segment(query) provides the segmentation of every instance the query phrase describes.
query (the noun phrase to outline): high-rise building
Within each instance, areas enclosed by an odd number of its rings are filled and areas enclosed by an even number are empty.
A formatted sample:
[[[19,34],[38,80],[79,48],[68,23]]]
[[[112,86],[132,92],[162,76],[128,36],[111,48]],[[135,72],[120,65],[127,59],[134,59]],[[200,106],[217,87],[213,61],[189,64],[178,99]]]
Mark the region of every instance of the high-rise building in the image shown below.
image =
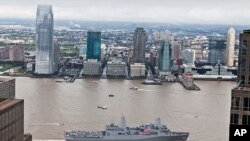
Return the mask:
[[[159,70],[162,71],[167,72],[171,72],[172,63],[171,54],[172,56],[172,51],[171,46],[168,41],[165,41],[162,46],[160,50],[159,56],[160,54]]]
[[[180,55],[181,45],[177,42],[176,41],[172,43],[172,59],[176,60],[179,59]]]
[[[147,35],[144,29],[142,28],[137,28],[134,33],[134,43],[133,58],[135,63],[144,63],[145,61],[145,52],[147,37]]]
[[[234,58],[235,42],[235,36],[236,32],[234,28],[232,27],[230,28],[229,29],[227,35],[227,39],[226,54],[226,65],[230,67],[233,67],[234,65]]]
[[[195,50],[190,49],[186,49],[182,51],[181,52],[181,56],[183,60],[184,65],[185,64],[189,64],[193,65],[195,61],[196,58],[195,55],[196,57]]]
[[[217,37],[210,37],[209,40],[209,52],[208,59],[210,63],[214,65],[219,63],[221,64],[225,64],[225,46],[226,48],[225,44],[226,40],[223,37],[219,36]]]
[[[231,113],[230,124],[237,125],[250,125],[250,76],[250,65],[249,67],[250,61],[250,53],[249,55],[250,49],[250,30],[245,30],[244,32],[240,34],[239,56],[238,61],[239,59],[238,70],[238,86],[231,91]]]
[[[87,34],[87,59],[97,59],[95,60],[100,61],[101,57],[101,32],[99,31],[88,31]]]
[[[37,74],[41,74],[48,75],[53,74],[56,70],[57,63],[57,59],[55,53],[58,53],[58,51],[59,50],[55,49],[53,41],[54,24],[53,17],[52,6],[50,5],[38,5],[36,19],[36,62],[35,73]]]

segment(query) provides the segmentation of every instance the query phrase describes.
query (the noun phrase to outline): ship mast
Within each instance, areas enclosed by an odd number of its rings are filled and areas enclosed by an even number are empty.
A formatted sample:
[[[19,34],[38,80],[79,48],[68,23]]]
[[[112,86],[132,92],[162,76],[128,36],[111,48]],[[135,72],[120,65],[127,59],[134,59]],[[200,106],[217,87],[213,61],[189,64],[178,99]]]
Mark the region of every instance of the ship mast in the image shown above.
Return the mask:
[[[126,127],[126,120],[124,115],[122,114],[119,125],[120,128],[125,129],[126,129],[127,125]]]

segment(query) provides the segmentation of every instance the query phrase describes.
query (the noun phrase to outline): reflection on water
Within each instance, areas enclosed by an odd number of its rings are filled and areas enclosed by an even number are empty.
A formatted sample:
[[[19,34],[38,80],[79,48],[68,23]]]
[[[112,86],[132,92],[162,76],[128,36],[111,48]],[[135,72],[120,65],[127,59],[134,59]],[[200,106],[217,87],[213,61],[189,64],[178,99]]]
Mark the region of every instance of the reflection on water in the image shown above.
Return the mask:
[[[141,85],[141,81],[96,79],[81,79],[77,80],[73,83],[59,83],[52,79],[45,79],[23,78],[16,78],[16,97],[25,99],[25,131],[33,133],[33,139],[64,139],[63,135],[65,130],[103,130],[105,125],[112,121],[118,122],[122,113],[126,116],[127,124],[133,126],[143,123],[153,122],[156,117],[161,117],[162,123],[166,123],[169,128],[176,131],[186,131],[190,132],[189,141],[227,141],[228,137],[230,108],[230,96],[231,88],[235,87],[235,82],[196,81],[196,83],[201,89],[201,91],[186,91],[183,86],[177,83],[164,83],[162,86],[158,85]],[[108,109],[104,110],[98,109],[98,105],[108,105]],[[139,90],[129,90],[131,86],[139,87]],[[110,93],[115,94],[114,99],[108,96]]]

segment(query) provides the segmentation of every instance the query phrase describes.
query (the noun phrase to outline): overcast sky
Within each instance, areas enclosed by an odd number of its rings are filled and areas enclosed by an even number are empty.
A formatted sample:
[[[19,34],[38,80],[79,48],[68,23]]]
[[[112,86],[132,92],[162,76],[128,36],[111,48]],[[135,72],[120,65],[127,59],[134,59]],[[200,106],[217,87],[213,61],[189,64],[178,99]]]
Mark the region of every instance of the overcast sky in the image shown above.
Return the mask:
[[[114,21],[153,22],[162,22],[178,24],[181,23],[215,24],[229,24],[250,25],[250,0],[0,0],[0,18],[10,18],[35,19],[37,4],[49,4],[53,5],[54,18],[57,19],[75,20]]]

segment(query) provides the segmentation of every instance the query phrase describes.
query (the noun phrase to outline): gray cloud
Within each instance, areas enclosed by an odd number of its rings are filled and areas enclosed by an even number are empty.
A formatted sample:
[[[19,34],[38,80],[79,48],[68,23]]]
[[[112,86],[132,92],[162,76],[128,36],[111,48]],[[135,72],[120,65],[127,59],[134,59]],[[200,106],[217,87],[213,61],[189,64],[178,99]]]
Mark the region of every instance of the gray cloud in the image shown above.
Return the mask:
[[[248,6],[250,5],[250,1],[248,0],[176,0],[10,0],[8,1],[4,0],[0,0],[1,3],[0,8],[0,18],[31,18],[35,19],[36,13],[36,8],[38,4],[52,4],[55,17],[55,19],[86,20],[130,21],[160,22],[175,23],[195,23],[218,24],[241,24],[248,25],[250,22],[250,10]]]

